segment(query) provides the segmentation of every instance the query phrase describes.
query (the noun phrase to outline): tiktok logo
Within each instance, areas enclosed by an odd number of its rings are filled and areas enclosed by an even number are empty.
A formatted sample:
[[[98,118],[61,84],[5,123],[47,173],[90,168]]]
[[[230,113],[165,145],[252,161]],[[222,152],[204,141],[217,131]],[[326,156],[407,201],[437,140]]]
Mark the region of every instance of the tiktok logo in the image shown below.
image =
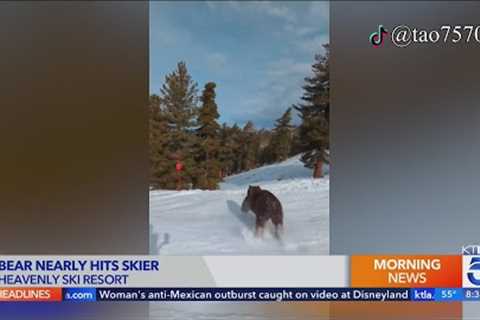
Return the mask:
[[[378,28],[378,30],[370,34],[369,40],[371,44],[375,47],[378,47],[383,44],[384,39],[384,35],[387,35],[388,33],[387,29],[385,29],[383,25],[379,25]]]

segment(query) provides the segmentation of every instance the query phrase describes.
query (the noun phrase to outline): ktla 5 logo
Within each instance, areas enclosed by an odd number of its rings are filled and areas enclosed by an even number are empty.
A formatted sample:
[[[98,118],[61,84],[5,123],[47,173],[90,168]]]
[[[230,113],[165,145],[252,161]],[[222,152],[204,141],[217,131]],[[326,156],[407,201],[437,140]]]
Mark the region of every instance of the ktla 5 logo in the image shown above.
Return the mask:
[[[480,256],[467,256],[463,255],[463,287],[480,287]]]
[[[379,25],[377,31],[374,32],[370,34],[369,39],[370,43],[375,47],[379,47],[380,46],[384,43],[384,39],[388,36],[388,31],[383,25]]]

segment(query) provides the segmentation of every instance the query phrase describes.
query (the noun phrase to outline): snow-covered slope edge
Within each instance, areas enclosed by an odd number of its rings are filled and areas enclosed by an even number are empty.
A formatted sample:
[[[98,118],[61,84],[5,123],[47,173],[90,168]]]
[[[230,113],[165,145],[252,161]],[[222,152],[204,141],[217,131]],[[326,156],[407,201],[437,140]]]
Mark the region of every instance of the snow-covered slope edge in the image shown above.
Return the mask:
[[[311,179],[312,171],[304,167],[297,156],[280,163],[266,166],[226,178],[220,186],[220,190],[210,191],[193,190],[189,191],[150,191],[150,209],[151,253],[165,255],[297,255],[328,254],[329,242],[329,176],[319,179]],[[277,241],[272,235],[271,230],[267,229],[263,239],[254,238],[255,217],[251,212],[247,214],[241,212],[240,207],[249,185],[258,185],[274,193],[281,200],[284,210],[284,220],[285,228],[282,242]]]

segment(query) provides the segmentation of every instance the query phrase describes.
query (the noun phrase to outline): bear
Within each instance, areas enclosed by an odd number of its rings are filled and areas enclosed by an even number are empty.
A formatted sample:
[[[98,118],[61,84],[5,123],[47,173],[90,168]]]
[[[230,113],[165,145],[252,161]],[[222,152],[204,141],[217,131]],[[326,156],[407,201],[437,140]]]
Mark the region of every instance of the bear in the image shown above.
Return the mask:
[[[246,198],[243,201],[241,208],[243,212],[253,211],[256,217],[255,236],[259,237],[263,236],[265,225],[269,220],[271,220],[275,228],[274,236],[278,239],[280,239],[280,234],[283,230],[283,208],[278,198],[269,191],[261,189],[260,186],[249,186]]]

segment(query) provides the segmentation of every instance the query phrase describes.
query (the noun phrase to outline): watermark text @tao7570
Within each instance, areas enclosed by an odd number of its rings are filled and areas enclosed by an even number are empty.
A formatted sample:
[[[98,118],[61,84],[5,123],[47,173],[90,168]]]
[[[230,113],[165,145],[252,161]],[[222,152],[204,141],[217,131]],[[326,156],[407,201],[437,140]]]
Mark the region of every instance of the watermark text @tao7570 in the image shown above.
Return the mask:
[[[417,44],[463,44],[475,43],[480,44],[480,25],[458,25],[454,26],[448,25],[443,25],[437,28],[430,29],[400,25],[395,26],[391,31],[383,25],[378,25],[377,30],[371,33],[369,37],[370,44],[375,47],[380,47],[389,40],[396,46],[402,48]]]

